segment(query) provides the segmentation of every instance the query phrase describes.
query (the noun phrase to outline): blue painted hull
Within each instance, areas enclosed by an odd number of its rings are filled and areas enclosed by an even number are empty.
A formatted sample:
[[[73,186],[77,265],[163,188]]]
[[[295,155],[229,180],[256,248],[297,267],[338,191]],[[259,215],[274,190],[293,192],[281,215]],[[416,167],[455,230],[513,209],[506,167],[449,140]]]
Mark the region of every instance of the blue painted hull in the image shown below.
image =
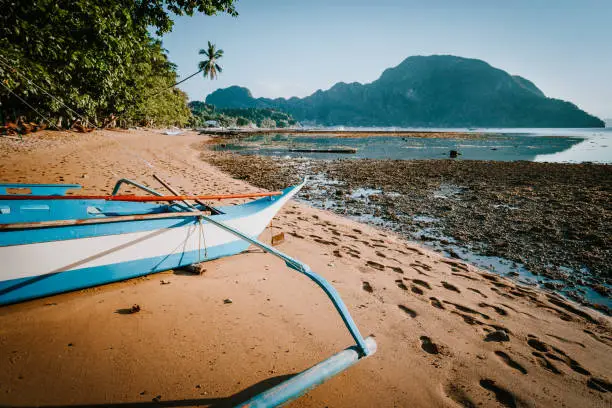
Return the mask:
[[[136,220],[86,225],[60,226],[37,228],[26,228],[0,232],[0,305],[8,304],[128,279],[240,253],[248,248],[248,242],[226,232],[209,222],[198,220],[194,216],[149,220]],[[13,222],[52,221],[58,219],[71,219],[70,212],[86,213],[95,206],[97,213],[90,214],[92,219],[110,216],[172,212],[168,206],[119,202],[102,202],[98,200],[55,200],[39,202],[15,200],[7,203],[11,204],[10,212],[3,214]],[[256,237],[263,231],[277,212],[300,189],[301,185],[284,190],[281,196],[266,198],[235,206],[219,207],[221,214],[210,217],[242,231],[247,236]]]
[[[195,251],[130,261],[114,264],[36,276],[5,281],[0,282],[0,304],[5,305],[47,296],[91,287],[124,280],[147,275],[154,273],[182,267],[199,262],[207,261],[237,254],[246,250],[250,244],[243,241],[238,241],[233,243],[207,248],[207,256],[203,257],[201,251]]]

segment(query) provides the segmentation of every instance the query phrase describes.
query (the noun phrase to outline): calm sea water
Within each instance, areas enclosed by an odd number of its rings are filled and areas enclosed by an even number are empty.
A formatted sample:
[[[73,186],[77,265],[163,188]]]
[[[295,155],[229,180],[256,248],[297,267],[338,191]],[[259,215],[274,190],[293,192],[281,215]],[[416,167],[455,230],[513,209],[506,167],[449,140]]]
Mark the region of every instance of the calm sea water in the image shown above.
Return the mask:
[[[475,139],[412,138],[408,137],[376,137],[340,138],[323,134],[295,135],[272,134],[268,135],[256,135],[228,142],[223,146],[217,146],[217,150],[227,150],[247,154],[293,157],[304,157],[317,159],[356,158],[407,160],[416,159],[431,159],[448,157],[451,150],[457,150],[460,154],[459,159],[475,160],[514,161],[518,160],[558,162],[587,162],[612,163],[612,128],[598,129],[480,129],[476,130],[458,129],[376,129],[372,130],[459,131],[463,132],[487,134]],[[353,148],[358,150],[353,154],[314,153],[293,152],[289,149],[332,149],[334,148]]]

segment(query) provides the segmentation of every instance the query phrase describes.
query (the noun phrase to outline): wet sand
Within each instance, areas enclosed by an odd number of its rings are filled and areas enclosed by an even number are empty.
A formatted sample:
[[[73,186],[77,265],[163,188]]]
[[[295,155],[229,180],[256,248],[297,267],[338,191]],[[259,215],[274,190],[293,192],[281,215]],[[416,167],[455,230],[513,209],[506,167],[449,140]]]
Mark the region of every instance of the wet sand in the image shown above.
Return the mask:
[[[375,334],[379,352],[294,402],[294,407],[414,406],[419,407],[608,406],[612,405],[612,319],[548,293],[523,286],[402,240],[399,236],[293,201],[274,220],[274,232],[283,231],[287,239],[278,248],[307,263],[336,286],[364,334]],[[352,344],[350,338],[328,300],[309,280],[284,267],[281,262],[254,249],[247,253],[207,263],[203,276],[170,271],[145,277],[0,308],[0,406],[225,406],[234,404]],[[158,188],[151,176],[154,172],[185,192],[228,193],[262,191],[230,176],[200,159],[200,148],[206,137],[194,135],[167,136],[151,131],[75,133],[47,133],[28,136],[25,142],[0,139],[0,177],[4,182],[77,183],[85,185],[84,193],[109,193],[117,177],[130,177]],[[140,313],[122,313],[134,304],[140,305]],[[260,237],[269,242],[270,230]]]
[[[439,160],[317,160],[214,153],[204,150],[203,157],[237,177],[264,188],[273,189],[293,183],[307,175],[317,175],[298,197],[316,206],[383,226],[411,239],[423,242],[456,258],[462,258],[501,274],[509,274],[531,282],[544,281],[544,285],[586,305],[590,305],[610,315],[612,303],[612,271],[609,260],[612,256],[612,166],[600,164],[539,163],[524,161],[508,162],[449,159]]]

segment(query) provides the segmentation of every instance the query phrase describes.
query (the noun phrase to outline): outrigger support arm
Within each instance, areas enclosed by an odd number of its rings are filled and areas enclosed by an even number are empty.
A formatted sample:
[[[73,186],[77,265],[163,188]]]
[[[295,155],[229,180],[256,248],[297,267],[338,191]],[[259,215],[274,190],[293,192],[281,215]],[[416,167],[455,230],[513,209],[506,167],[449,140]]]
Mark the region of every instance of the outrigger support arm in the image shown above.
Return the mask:
[[[293,269],[305,275],[315,282],[328,296],[337,310],[351,335],[357,344],[359,350],[362,355],[366,356],[370,354],[369,348],[351,316],[347,308],[335,288],[321,276],[313,272],[308,265],[296,260],[268,245],[210,217],[202,216],[203,219],[237,236],[246,241],[283,260],[289,268]]]
[[[334,287],[321,276],[313,272],[308,265],[296,260],[268,245],[208,216],[202,216],[203,219],[220,228],[237,236],[242,239],[283,260],[287,266],[307,276],[323,289],[332,302],[354,340],[357,344],[342,351],[280,384],[254,397],[240,406],[245,408],[264,407],[274,407],[282,405],[297,398],[316,386],[350,367],[361,359],[375,353],[377,346],[373,337],[363,338],[347,308]]]

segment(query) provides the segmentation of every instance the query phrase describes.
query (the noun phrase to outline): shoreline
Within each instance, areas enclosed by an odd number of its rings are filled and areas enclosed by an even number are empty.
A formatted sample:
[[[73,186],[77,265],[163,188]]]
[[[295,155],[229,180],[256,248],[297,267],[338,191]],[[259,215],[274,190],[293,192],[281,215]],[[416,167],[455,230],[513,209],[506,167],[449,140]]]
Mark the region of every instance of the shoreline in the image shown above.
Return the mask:
[[[606,205],[611,198],[605,191],[612,191],[612,169],[609,165],[439,160],[316,160],[233,154],[215,151],[202,153],[204,157],[231,174],[267,189],[279,188],[283,184],[293,183],[307,175],[316,175],[310,184],[298,196],[306,203],[382,227],[455,258],[467,261],[501,275],[514,276],[531,285],[540,285],[608,314],[612,313],[612,278],[606,270],[612,244],[610,218]],[[583,265],[591,269],[591,273],[582,273]]]
[[[545,291],[527,287],[407,241],[398,235],[296,202],[290,202],[273,222],[274,230],[286,233],[280,250],[306,262],[335,286],[364,334],[375,334],[379,352],[292,403],[291,407],[350,406],[500,406],[495,396],[502,393],[507,404],[518,406],[609,406],[612,402],[612,380],[609,370],[612,341],[612,318]],[[301,275],[288,272],[281,262],[253,249],[237,256],[206,262],[203,276],[171,271],[0,308],[0,360],[7,369],[0,371],[0,406],[37,406],[155,404],[178,406],[227,406],[238,403],[270,384],[302,370],[352,343],[329,302]],[[181,191],[206,194],[262,191],[245,180],[234,178],[200,158],[206,139],[193,133],[175,137],[143,130],[117,133],[106,131],[83,135],[51,132],[25,138],[25,143],[0,140],[0,174],[3,182],[76,183],[84,185],[83,193],[109,192],[116,177],[131,177],[156,187],[150,175],[156,172]],[[117,311],[137,303],[141,312],[127,316]],[[275,178],[274,169],[260,169]],[[261,238],[269,240],[269,230]]]
[[[463,132],[459,131],[415,130],[403,130],[399,131],[383,130],[344,130],[322,129],[297,129],[278,128],[274,129],[198,129],[198,134],[224,138],[233,138],[237,137],[242,138],[257,135],[277,134],[284,135],[332,136],[340,138],[360,138],[377,136],[378,137],[399,137],[422,138],[466,139],[477,139],[499,134],[493,133]]]

